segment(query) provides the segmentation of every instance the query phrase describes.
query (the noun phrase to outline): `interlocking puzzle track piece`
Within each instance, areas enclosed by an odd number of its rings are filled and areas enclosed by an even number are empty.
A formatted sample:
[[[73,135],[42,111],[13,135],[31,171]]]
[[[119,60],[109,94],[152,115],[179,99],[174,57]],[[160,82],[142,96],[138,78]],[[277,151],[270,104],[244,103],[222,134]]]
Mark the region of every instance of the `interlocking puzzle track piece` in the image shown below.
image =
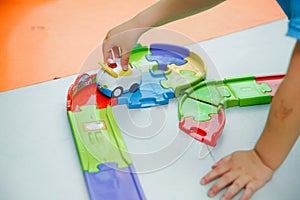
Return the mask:
[[[150,61],[146,59],[146,55],[151,54],[151,53],[148,47],[146,46],[142,46],[141,44],[137,44],[131,52],[129,60],[129,64],[130,63],[135,66],[143,72],[149,72],[149,69],[155,68],[159,67],[158,66],[157,62],[153,61]]]
[[[184,95],[181,100],[178,106],[178,110],[179,118],[184,117],[184,118],[193,117],[195,121],[207,121],[211,120],[211,119],[210,115],[219,113],[219,107],[199,101],[195,99],[191,98],[187,95]]]
[[[172,73],[166,74],[166,80],[161,80],[160,83],[163,88],[170,88],[174,90],[174,93],[176,97],[179,97],[185,89],[191,87],[193,82],[194,82],[198,79],[194,76],[194,73],[192,72],[187,71],[183,71],[180,73]]]
[[[106,163],[98,165],[99,171],[97,172],[84,172],[84,174],[89,190],[91,200],[115,200],[120,199],[141,200],[146,199],[139,181],[132,164],[125,168],[118,168],[116,163]]]
[[[154,43],[150,45],[150,50],[153,54],[153,51],[158,51],[158,54],[161,51],[163,51],[163,53],[166,53],[162,55],[168,56],[168,55],[183,59],[186,57],[188,57],[190,53],[190,50],[187,48],[180,46],[171,44],[161,43]]]
[[[182,130],[196,139],[214,147],[218,138],[221,134],[225,121],[225,115],[222,109],[234,106],[245,106],[268,103],[272,102],[270,93],[274,95],[280,83],[284,77],[284,75],[274,75],[276,76],[252,77],[245,77],[225,79],[221,81],[205,81],[187,90],[185,94],[178,104],[180,127]],[[214,127],[212,130],[207,130],[206,126],[201,123],[206,123]],[[214,121],[211,116],[216,114]],[[215,112],[217,108],[218,113]]]
[[[211,119],[207,121],[197,121],[192,117],[182,117],[179,124],[179,128],[197,140],[211,146],[216,146],[217,141],[221,134],[225,124],[226,118],[225,119],[225,114],[223,108],[220,108],[218,113],[216,114],[211,114],[209,115]]]
[[[93,172],[98,171],[97,165],[108,162],[113,162],[117,163],[119,168],[129,167],[128,166],[131,162],[128,151],[119,129],[115,120],[110,105],[106,108],[98,110],[95,105],[90,105],[86,106],[81,106],[81,112],[73,112],[69,111],[68,114],[79,155],[82,167],[84,171]]]
[[[189,53],[189,49],[182,47],[174,45],[168,44],[162,44],[156,43],[158,44],[151,44],[150,47],[151,54],[146,55],[146,59],[149,61],[156,61],[158,64],[158,69],[160,70],[164,70],[164,72],[167,68],[167,65],[171,64],[182,65],[188,62],[183,58],[188,57]]]
[[[197,140],[211,146],[215,146],[218,138],[220,136],[226,120],[225,115],[223,108],[213,105],[191,98],[186,94],[185,94],[179,103],[178,108],[178,113],[180,122],[179,124],[179,128]]]
[[[230,98],[231,94],[228,88],[224,85],[223,81],[211,81],[207,80],[209,81],[204,81],[192,87],[185,91],[185,94],[188,94],[189,97],[202,102],[205,103],[217,106],[224,104],[225,100],[225,97]]]
[[[86,105],[97,105],[99,109],[104,108],[105,108],[109,105],[113,106],[118,104],[117,103],[117,99],[115,98],[109,98],[98,92],[97,93],[97,88],[95,83],[96,81],[96,74],[91,75],[91,76],[87,74],[82,74],[75,80],[74,84],[72,84],[68,91],[67,108],[68,111],[76,112],[80,112],[80,107]]]
[[[265,92],[273,97],[277,89],[281,83],[285,76],[284,74],[277,74],[279,75],[262,76],[256,76],[255,79],[258,84],[268,84],[271,89],[271,91],[270,91]]]
[[[142,72],[142,81],[140,87],[136,92],[124,94],[119,97],[118,98],[118,104],[127,104],[129,108],[142,108],[168,104],[169,100],[169,99],[174,98],[174,91],[171,89],[167,89],[163,88],[160,84],[160,81],[166,79],[163,73],[152,75],[154,74],[144,72],[143,74]]]
[[[167,66],[168,70],[165,73],[167,80],[163,80],[161,81],[161,85],[165,88],[172,88],[175,92],[175,96],[177,97],[183,94],[184,91],[188,88],[197,84],[205,79],[206,75],[206,66],[204,61],[199,55],[192,51],[188,54],[190,55],[184,59],[188,61],[186,64],[179,66],[172,64]]]
[[[165,73],[169,73],[172,72],[179,73],[182,71],[187,71],[194,72],[194,76],[201,78],[202,80],[205,78],[206,74],[206,66],[204,60],[196,53],[192,51],[190,51],[190,53],[187,58],[186,56],[184,59],[188,62],[182,65],[170,64],[167,67],[168,71]]]
[[[236,105],[235,104],[231,105],[230,98],[231,97],[225,97],[226,99],[226,104],[230,104],[226,107],[234,106],[244,106],[260,104],[269,103],[271,102],[271,97],[268,93],[267,95],[266,93],[271,91],[272,89],[266,84],[265,83],[259,84],[255,81],[255,77],[254,76],[250,76],[248,77],[232,78],[228,79],[224,79],[224,84],[228,87],[230,92],[231,92],[231,95],[238,99],[238,104]]]
[[[263,82],[257,83],[254,76],[246,76],[248,77],[231,78],[227,78],[223,80],[219,81],[205,81],[186,91],[190,96],[192,98],[197,99],[204,102],[215,105],[221,105],[225,108],[235,106],[244,106],[253,105],[257,104],[270,103],[271,99],[271,94],[267,94],[273,90],[268,84]],[[277,89],[274,86],[273,91]]]

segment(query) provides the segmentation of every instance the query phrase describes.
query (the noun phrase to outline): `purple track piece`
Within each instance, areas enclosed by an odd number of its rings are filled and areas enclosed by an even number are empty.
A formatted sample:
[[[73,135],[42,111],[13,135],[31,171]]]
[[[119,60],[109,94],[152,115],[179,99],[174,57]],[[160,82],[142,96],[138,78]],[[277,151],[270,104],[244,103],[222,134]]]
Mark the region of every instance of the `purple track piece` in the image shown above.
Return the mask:
[[[183,59],[187,57],[188,57],[190,52],[189,49],[179,46],[168,44],[163,44],[155,43],[157,44],[152,44],[150,47],[151,54],[146,54],[146,59],[149,61],[156,61],[158,64],[158,69],[162,70],[166,70],[166,66],[169,64],[175,64],[179,66],[184,64],[188,62],[187,61]]]
[[[142,188],[139,182],[138,178],[132,165],[129,165],[128,168],[117,168],[116,163],[105,163],[98,166],[100,172],[84,172],[84,174],[88,188],[91,200],[122,200],[126,199],[135,200],[142,200],[146,199],[143,192]]]
[[[191,51],[187,48],[180,46],[169,44],[159,43],[155,43],[150,45],[150,50],[152,53],[152,50],[160,50],[158,49],[165,51],[166,53],[170,52],[174,53],[171,55],[178,54],[176,55],[180,58],[184,58],[189,56],[190,52]]]

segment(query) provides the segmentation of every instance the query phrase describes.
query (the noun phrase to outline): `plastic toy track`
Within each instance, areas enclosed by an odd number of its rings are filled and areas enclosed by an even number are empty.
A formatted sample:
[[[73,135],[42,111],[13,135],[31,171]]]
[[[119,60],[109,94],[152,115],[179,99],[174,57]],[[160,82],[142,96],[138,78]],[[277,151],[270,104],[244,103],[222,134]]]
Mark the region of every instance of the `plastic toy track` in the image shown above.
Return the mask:
[[[142,71],[142,78],[141,85],[133,87],[131,93],[125,93],[115,98],[109,98],[98,91],[96,84],[96,74],[81,74],[69,88],[67,103],[68,116],[89,193],[92,200],[104,199],[108,200],[129,199],[134,200],[146,199],[123,138],[113,114],[111,107],[127,103],[128,108],[143,108],[168,104],[170,98],[182,96],[178,106],[179,128],[196,139],[209,145],[215,146],[225,124],[225,116],[224,109],[233,106],[245,106],[264,103],[269,103],[284,75],[259,77],[246,77],[213,81],[204,81],[206,74],[206,66],[201,56],[183,47],[167,44],[153,44],[149,47],[139,45],[132,51],[130,62]],[[100,64],[106,71],[108,66]]]
[[[97,90],[96,81],[96,74],[81,74],[69,88],[67,106],[69,119],[88,189],[91,199],[95,200],[102,199],[111,200],[125,199],[146,199],[136,174],[129,154],[122,136],[113,115],[111,107],[122,104],[127,104],[129,108],[140,108],[156,106],[168,104],[169,100],[182,94],[189,87],[203,81],[206,75],[206,69],[205,64],[200,56],[186,48],[174,45],[164,44],[154,44],[149,47],[139,45],[131,52],[130,62],[142,71],[142,78],[141,85],[135,85],[131,86],[128,93],[125,93],[115,98],[110,98],[104,95]],[[104,70],[114,77],[119,76],[110,67],[102,63],[99,63]]]

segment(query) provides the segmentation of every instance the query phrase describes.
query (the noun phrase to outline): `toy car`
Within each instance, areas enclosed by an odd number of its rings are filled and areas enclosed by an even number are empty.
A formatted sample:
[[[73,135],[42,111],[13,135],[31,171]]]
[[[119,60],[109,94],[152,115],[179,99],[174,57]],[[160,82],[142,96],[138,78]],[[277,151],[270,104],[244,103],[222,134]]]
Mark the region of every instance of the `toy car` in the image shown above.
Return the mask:
[[[99,62],[99,64],[101,67],[97,74],[96,81],[98,90],[105,95],[109,97],[119,97],[121,94],[129,92],[133,93],[134,92],[139,88],[141,82],[142,76],[142,75],[139,69],[134,66],[133,67],[130,63],[127,70],[123,70],[121,64],[121,62],[119,58],[117,58],[113,60],[112,59],[108,59],[108,64],[106,64]]]

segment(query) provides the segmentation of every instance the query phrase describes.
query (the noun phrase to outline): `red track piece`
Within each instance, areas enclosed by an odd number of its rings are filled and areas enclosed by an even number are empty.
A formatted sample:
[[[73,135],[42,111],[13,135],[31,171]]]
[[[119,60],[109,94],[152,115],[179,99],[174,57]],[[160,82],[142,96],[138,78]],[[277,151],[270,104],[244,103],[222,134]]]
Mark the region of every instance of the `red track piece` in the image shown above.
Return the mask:
[[[94,79],[96,74],[91,75],[91,76],[87,74],[81,74],[83,75],[79,76],[69,89],[68,93],[67,108],[68,111],[76,112],[80,112],[80,107],[84,105],[97,105],[99,109],[104,108],[105,108],[109,105],[112,106],[117,105],[117,99],[115,98],[109,98],[99,92],[98,92]]]
[[[258,84],[265,83],[269,85],[272,90],[271,92],[266,92],[266,93],[271,95],[273,98],[278,88],[285,76],[284,74],[279,74],[277,75],[263,76],[259,76],[255,77],[255,79]]]
[[[215,146],[217,141],[217,140],[221,134],[225,124],[226,119],[225,114],[223,108],[221,108],[218,114],[210,114],[211,120],[205,121],[195,121],[193,117],[183,118],[181,120],[179,124],[179,128],[190,135],[192,137],[199,141],[211,146]]]

